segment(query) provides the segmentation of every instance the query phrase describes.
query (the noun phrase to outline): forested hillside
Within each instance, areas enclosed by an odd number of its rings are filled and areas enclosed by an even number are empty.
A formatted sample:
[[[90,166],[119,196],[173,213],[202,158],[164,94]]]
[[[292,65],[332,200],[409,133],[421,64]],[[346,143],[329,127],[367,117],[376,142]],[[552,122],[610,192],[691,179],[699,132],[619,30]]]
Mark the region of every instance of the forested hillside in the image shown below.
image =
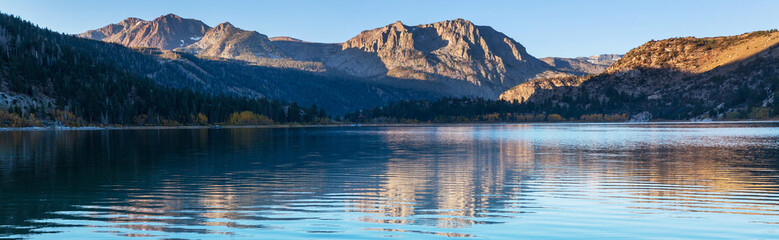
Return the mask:
[[[150,69],[159,65],[154,58],[128,49],[120,45],[89,40],[66,35],[40,28],[17,17],[0,14],[0,126],[33,126],[47,123],[72,126],[120,124],[125,125],[167,125],[220,123],[240,120],[240,115],[232,114],[248,110],[257,115],[264,115],[274,122],[311,122],[323,117],[324,113],[315,107],[306,108],[260,98],[254,99],[222,95],[203,94],[184,88],[175,89],[163,86],[137,73],[156,70]]]
[[[779,105],[776,100],[779,93],[779,33],[775,30],[748,33],[736,36],[705,38],[675,38],[649,42],[632,50],[601,74],[573,80],[541,79],[519,85],[502,94],[502,100],[525,102],[550,112],[570,112],[572,117],[584,113],[648,113],[656,119],[710,119],[714,120],[771,119],[779,115]]]

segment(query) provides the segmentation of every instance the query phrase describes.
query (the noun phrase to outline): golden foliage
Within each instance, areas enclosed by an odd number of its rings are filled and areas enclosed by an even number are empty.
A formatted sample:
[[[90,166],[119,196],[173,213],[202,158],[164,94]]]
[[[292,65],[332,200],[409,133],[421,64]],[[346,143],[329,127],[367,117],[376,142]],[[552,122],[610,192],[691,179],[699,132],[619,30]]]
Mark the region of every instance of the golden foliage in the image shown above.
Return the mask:
[[[12,113],[4,110],[0,110],[0,127],[25,127],[42,126],[41,122],[36,119],[34,114],[30,114],[25,117],[23,117],[16,113]]]
[[[54,110],[53,113],[54,118],[59,122],[66,126],[73,127],[79,127],[84,126],[84,122],[82,119],[71,112],[63,110]]]
[[[198,125],[208,125],[209,123],[209,121],[205,114],[201,113],[196,114],[198,115],[190,115],[190,120],[193,124]]]
[[[250,111],[244,111],[240,113],[236,112],[229,115],[227,123],[231,125],[256,125],[273,124],[272,120],[266,116],[259,114],[254,113]]]
[[[177,121],[164,118],[162,118],[161,121],[162,125],[165,126],[180,126],[181,124]]]
[[[547,116],[547,120],[550,121],[554,122],[566,120],[560,115],[558,114],[550,114]]]

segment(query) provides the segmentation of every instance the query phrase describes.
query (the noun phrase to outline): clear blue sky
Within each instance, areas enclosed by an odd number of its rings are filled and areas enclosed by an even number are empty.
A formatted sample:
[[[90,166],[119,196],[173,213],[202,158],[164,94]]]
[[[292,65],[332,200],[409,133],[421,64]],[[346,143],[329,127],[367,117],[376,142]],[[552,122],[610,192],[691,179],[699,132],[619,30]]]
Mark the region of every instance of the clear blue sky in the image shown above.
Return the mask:
[[[364,30],[380,27],[400,20],[409,26],[458,18],[468,19],[478,25],[489,25],[520,42],[536,57],[557,56],[566,57],[585,56],[603,53],[623,53],[649,40],[685,36],[705,37],[738,34],[751,31],[779,28],[779,1],[771,0],[695,0],[619,0],[555,1],[551,0],[523,1],[400,0],[390,1],[366,0],[338,0],[316,1],[294,0],[260,1],[139,0],[129,1],[93,0],[0,0],[0,11],[20,16],[41,26],[65,33],[78,33],[120,21],[128,17],[137,17],[147,20],[169,13],[174,13],[183,17],[199,19],[212,26],[228,21],[241,28],[258,31],[269,36],[290,36],[309,41],[324,42],[343,42]]]

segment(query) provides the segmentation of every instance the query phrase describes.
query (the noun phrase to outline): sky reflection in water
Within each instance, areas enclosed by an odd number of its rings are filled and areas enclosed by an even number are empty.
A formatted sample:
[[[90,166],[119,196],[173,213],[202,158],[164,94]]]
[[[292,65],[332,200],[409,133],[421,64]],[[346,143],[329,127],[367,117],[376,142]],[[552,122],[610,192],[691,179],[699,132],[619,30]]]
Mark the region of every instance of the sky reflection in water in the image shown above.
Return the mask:
[[[41,239],[94,238],[179,238],[190,239],[369,238],[403,236],[413,238],[585,238],[772,238],[779,235],[779,123],[734,123],[730,124],[609,124],[499,125],[253,129],[217,129],[0,132],[0,237]]]

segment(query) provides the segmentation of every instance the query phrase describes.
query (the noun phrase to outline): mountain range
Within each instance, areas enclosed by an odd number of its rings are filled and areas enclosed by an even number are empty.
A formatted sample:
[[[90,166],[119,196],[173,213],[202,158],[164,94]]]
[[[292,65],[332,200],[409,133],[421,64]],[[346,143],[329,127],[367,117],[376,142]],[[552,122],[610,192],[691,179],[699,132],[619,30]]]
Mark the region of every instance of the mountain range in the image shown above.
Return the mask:
[[[171,13],[149,21],[131,18],[77,35],[84,38],[117,43],[130,47],[149,47],[167,51],[191,54],[202,58],[214,60],[238,60],[250,65],[290,69],[312,72],[325,76],[356,78],[375,84],[423,92],[431,96],[456,96],[496,98],[505,90],[531,79],[589,74],[597,73],[605,63],[569,64],[559,67],[531,56],[520,43],[488,26],[480,26],[463,19],[458,19],[414,26],[408,26],[399,21],[380,28],[365,31],[342,43],[330,44],[306,42],[290,37],[269,38],[259,32],[240,29],[227,22],[211,27],[198,20],[182,18]]]
[[[256,31],[241,29],[228,22],[211,27],[201,21],[168,14],[149,21],[131,18],[74,36],[64,35],[38,28],[22,20],[3,15],[4,22],[0,26],[0,49],[5,70],[0,72],[0,109],[14,109],[23,114],[62,109],[86,118],[87,122],[127,122],[140,112],[159,114],[158,109],[139,109],[134,99],[145,96],[144,106],[154,106],[152,95],[138,95],[135,86],[122,85],[94,96],[86,93],[80,87],[92,88],[136,81],[148,91],[172,91],[172,96],[184,96],[178,90],[194,91],[199,102],[214,97],[220,102],[229,102],[233,99],[270,99],[281,102],[273,107],[274,120],[289,121],[291,103],[313,107],[307,111],[314,113],[320,108],[336,116],[357,110],[373,108],[404,101],[467,98],[500,99],[521,105],[509,108],[496,103],[498,109],[561,114],[566,118],[575,119],[584,114],[601,113],[652,115],[664,119],[733,119],[779,113],[775,100],[779,78],[777,46],[779,35],[775,30],[754,32],[736,36],[707,38],[676,38],[649,42],[624,54],[607,54],[575,58],[534,58],[520,43],[492,28],[461,19],[411,26],[398,22],[362,32],[342,43],[316,43],[285,36],[271,38]],[[175,110],[168,109],[165,118],[189,121],[189,117],[177,115]],[[190,115],[215,106],[207,105],[185,111]],[[147,79],[164,89],[156,89],[137,79]],[[219,112],[214,115],[223,120],[229,112]],[[91,100],[101,103],[89,106]],[[122,102],[129,95],[131,102]],[[468,103],[483,104],[481,100]]]

